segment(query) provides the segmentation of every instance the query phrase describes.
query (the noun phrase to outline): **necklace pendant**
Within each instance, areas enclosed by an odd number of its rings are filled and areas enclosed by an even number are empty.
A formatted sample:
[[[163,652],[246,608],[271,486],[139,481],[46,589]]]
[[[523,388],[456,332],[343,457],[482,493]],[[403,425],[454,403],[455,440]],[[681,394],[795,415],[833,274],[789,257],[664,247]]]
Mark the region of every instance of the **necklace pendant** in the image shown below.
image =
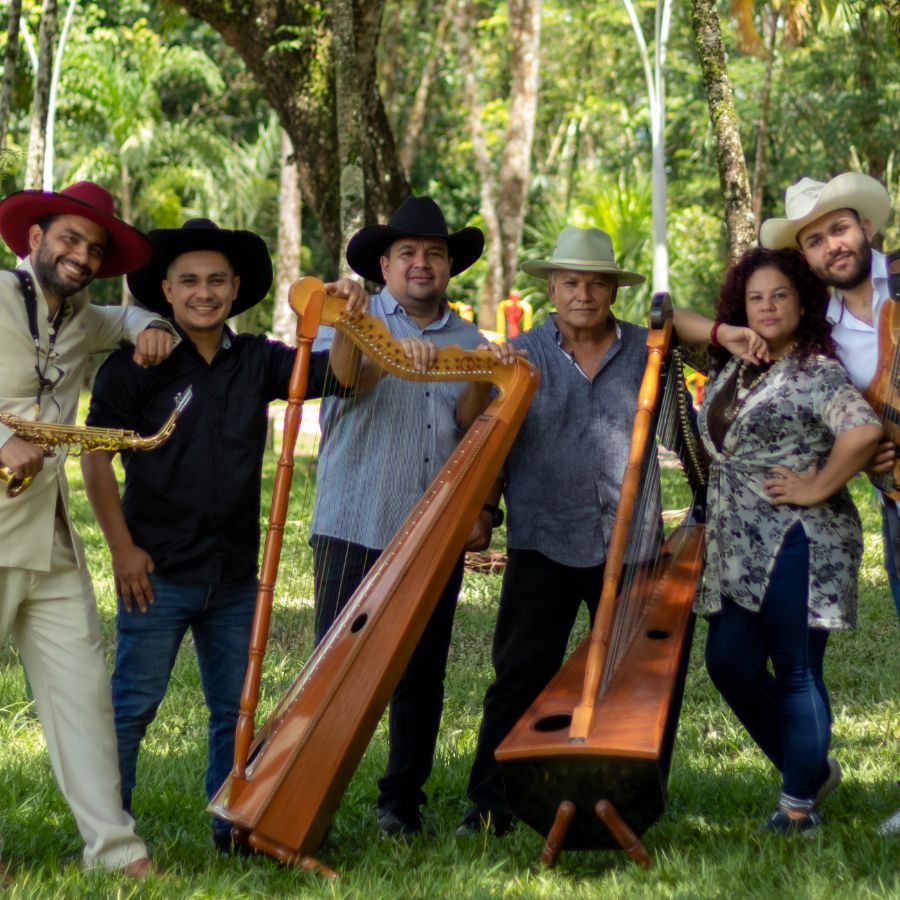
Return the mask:
[[[40,414],[42,408],[39,401],[34,403],[34,415],[36,421]]]

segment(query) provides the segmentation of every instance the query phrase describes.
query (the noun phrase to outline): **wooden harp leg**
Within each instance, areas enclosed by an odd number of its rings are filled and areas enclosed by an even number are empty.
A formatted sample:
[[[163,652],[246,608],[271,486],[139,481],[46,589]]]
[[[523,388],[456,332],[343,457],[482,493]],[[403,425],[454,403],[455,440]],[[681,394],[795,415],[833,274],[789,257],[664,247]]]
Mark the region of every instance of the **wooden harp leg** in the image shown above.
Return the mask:
[[[252,847],[265,853],[285,864],[305,872],[312,872],[318,875],[332,879],[337,878],[337,873],[322,863],[313,856],[294,851],[278,842],[271,840],[255,832],[250,833],[249,843]]]
[[[572,801],[564,800],[559,805],[554,822],[546,839],[545,844],[540,855],[541,862],[548,867],[553,867],[563,847],[566,834],[575,815],[576,807]]]
[[[646,869],[650,869],[652,865],[651,858],[638,837],[625,822],[611,803],[606,800],[599,800],[595,806],[595,813],[606,826],[622,849],[629,855],[634,862]]]

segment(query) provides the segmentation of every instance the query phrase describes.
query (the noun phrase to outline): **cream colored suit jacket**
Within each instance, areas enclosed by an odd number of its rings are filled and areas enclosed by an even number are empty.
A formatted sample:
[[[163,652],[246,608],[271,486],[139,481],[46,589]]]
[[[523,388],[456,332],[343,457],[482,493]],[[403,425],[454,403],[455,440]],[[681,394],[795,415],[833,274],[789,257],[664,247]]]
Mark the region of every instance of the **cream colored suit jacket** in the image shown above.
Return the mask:
[[[44,390],[39,418],[41,422],[71,424],[75,421],[80,391],[90,355],[111,351],[125,342],[134,342],[138,334],[152,322],[166,320],[137,307],[103,307],[91,305],[83,292],[66,300],[68,309],[55,344],[55,356],[47,367],[46,378],[53,380],[61,369],[62,377],[52,390]],[[46,460],[42,471],[21,495],[11,499],[0,489],[0,567],[16,567],[39,571],[49,571],[57,503],[68,523],[68,492],[64,466],[66,451],[63,447]],[[29,328],[26,307],[17,276],[11,272],[0,270],[0,410],[33,421],[38,378],[35,368],[36,352]],[[35,279],[41,366],[45,361],[49,346],[48,306],[39,282]],[[0,422],[0,447],[12,436],[13,432]],[[80,542],[70,526],[80,566],[84,564]],[[18,267],[34,276],[30,261],[26,259]]]

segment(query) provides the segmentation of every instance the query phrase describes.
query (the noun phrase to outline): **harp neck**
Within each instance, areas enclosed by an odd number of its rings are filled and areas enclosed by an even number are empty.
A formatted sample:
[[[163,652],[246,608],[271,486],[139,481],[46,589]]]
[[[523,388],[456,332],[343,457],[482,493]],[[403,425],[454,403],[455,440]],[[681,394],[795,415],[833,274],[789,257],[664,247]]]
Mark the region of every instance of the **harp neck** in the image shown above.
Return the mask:
[[[306,277],[295,282],[291,290],[290,299],[291,306],[303,322],[315,319],[316,328],[320,324],[335,327],[382,369],[405,380],[434,382],[451,381],[481,382],[495,384],[503,394],[508,391],[515,377],[515,366],[501,364],[491,352],[486,350],[464,350],[458,346],[449,346],[438,349],[436,363],[427,373],[419,373],[408,360],[400,343],[393,337],[383,321],[373,316],[346,313],[346,299],[325,293],[324,284],[316,278]]]

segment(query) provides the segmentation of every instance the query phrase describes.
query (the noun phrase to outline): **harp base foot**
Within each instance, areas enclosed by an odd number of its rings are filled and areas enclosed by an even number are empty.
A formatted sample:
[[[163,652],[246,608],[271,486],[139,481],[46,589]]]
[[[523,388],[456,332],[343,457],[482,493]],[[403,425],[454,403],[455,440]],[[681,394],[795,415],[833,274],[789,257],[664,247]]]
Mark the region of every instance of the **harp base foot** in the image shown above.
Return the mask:
[[[637,864],[646,869],[650,869],[652,865],[652,860],[639,838],[625,822],[612,804],[606,800],[599,800],[595,806],[594,810],[599,819],[606,825],[613,837],[625,853]]]
[[[576,807],[573,802],[566,800],[561,802],[558,808],[554,822],[549,832],[540,856],[541,862],[548,867],[554,866],[563,847],[565,837],[576,811]]]
[[[594,812],[607,828],[615,841],[635,863],[646,869],[650,869],[652,865],[651,857],[636,834],[626,823],[610,801],[601,799],[594,805]],[[540,856],[541,863],[548,867],[554,866],[564,846],[567,833],[576,813],[576,806],[572,801],[566,800],[560,803],[553,823],[547,837]]]
[[[254,831],[236,827],[234,831],[235,839],[239,840],[253,848],[270,856],[282,863],[305,872],[310,872],[331,879],[337,878],[336,872],[311,855],[295,850]]]

